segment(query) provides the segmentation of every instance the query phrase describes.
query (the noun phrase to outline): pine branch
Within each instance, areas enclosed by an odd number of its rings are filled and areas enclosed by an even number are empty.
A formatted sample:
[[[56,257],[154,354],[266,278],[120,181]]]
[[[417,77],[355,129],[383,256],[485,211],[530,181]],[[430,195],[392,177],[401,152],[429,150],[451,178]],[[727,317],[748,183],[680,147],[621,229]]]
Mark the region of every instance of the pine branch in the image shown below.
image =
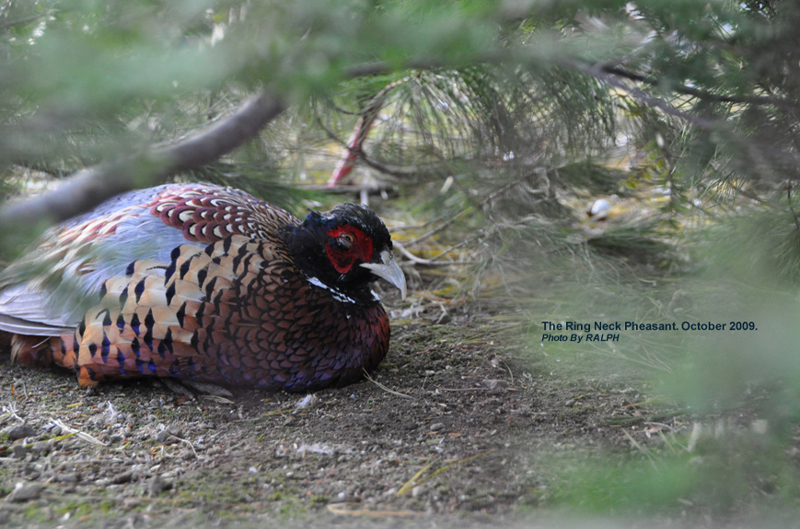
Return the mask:
[[[351,173],[360,154],[363,155],[363,145],[380,111],[386,103],[386,96],[398,86],[409,81],[412,76],[406,76],[401,79],[387,85],[374,96],[359,117],[350,138],[345,146],[345,150],[329,180],[329,186],[333,187],[342,179]]]
[[[262,128],[285,109],[285,104],[276,95],[264,94],[247,102],[236,112],[209,129],[191,138],[168,145],[154,147],[138,156],[128,157],[82,170],[70,177],[56,190],[35,198],[6,205],[0,208],[0,230],[30,224],[45,218],[55,221],[64,220],[82,212],[113,195],[136,188],[156,184],[177,173],[199,167],[215,160],[255,137]],[[638,88],[627,85],[622,79],[651,84],[656,82],[614,66],[588,65],[575,62],[554,60],[554,62],[570,66],[627,92],[644,103],[707,130],[719,128],[721,122],[684,112]],[[792,106],[788,100],[763,96],[723,96],[684,86],[674,88],[677,92],[718,101]],[[536,63],[543,59],[535,52],[526,57],[516,54],[511,50],[492,50],[473,58],[472,64],[506,62],[513,59],[523,63]],[[397,70],[397,66],[383,61],[350,66],[345,70],[344,77],[349,78],[382,74]],[[456,64],[437,58],[418,58],[407,61],[405,67],[417,69],[458,68]],[[360,152],[361,158],[369,165],[384,172],[400,176],[397,172],[368,159]]]
[[[797,104],[789,99],[766,96],[730,95],[723,95],[701,90],[683,85],[676,85],[672,84],[671,89],[678,93],[698,98],[717,102],[747,104],[774,106],[789,109],[797,109]],[[641,82],[653,86],[662,84],[659,79],[653,79],[646,76],[628,71],[616,66],[601,66],[597,67],[604,72],[638,82]]]
[[[408,170],[392,169],[369,158],[360,148],[354,152],[364,163],[382,173],[400,178],[410,177],[418,173],[418,170]],[[323,129],[328,137],[346,149],[349,149],[348,144],[340,138],[318,118],[316,121],[319,127]],[[328,186],[333,187],[337,186],[332,186],[329,182]]]
[[[666,114],[676,117],[707,130],[711,130],[721,125],[721,122],[704,118],[679,110],[658,98],[651,96],[642,90],[638,88],[630,86],[619,79],[615,75],[605,72],[601,67],[582,64],[574,61],[571,66],[578,70],[594,77],[614,87],[622,90],[649,106],[657,108]]]
[[[573,62],[572,67],[626,92],[634,98],[651,107],[656,108],[668,115],[678,118],[707,131],[714,131],[728,134],[731,140],[736,141],[743,152],[748,156],[755,167],[759,167],[770,173],[770,177],[774,180],[779,179],[770,168],[771,166],[764,154],[768,154],[773,165],[775,162],[796,165],[800,165],[800,155],[787,150],[778,148],[755,135],[745,137],[733,130],[729,122],[719,119],[710,119],[681,111],[664,101],[648,94],[644,90],[630,86],[614,75],[604,72],[600,67]]]
[[[156,184],[177,173],[196,168],[214,161],[254,138],[265,126],[285,109],[285,104],[280,98],[268,93],[263,93],[244,103],[236,112],[195,136],[170,144],[155,146],[152,150],[135,157],[128,157],[79,171],[70,177],[56,189],[36,197],[4,205],[0,210],[0,230],[9,233],[17,227],[35,224],[43,219],[62,221],[85,211],[114,195],[137,188]]]

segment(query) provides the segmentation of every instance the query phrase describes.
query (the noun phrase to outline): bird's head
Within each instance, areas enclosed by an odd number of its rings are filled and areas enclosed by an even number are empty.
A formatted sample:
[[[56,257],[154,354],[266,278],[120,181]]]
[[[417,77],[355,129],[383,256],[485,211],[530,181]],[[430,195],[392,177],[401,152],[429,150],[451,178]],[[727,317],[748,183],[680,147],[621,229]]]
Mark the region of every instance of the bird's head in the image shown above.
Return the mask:
[[[365,207],[352,204],[342,204],[327,212],[310,212],[302,224],[294,229],[289,238],[290,249],[297,264],[309,279],[353,299],[365,296],[371,297],[367,283],[382,278],[400,289],[402,297],[406,296],[406,284],[404,274],[394,260],[392,253],[392,241],[387,228],[374,212]]]

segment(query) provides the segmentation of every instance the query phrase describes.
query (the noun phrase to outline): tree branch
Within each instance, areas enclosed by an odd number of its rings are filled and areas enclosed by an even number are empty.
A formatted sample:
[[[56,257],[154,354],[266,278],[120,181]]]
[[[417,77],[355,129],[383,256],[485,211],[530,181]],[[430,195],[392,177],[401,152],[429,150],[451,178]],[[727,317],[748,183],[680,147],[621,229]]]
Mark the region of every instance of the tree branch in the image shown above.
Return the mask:
[[[609,85],[622,90],[651,107],[657,108],[666,114],[679,118],[707,130],[713,130],[719,126],[720,122],[678,110],[672,106],[658,98],[651,96],[642,90],[636,87],[630,86],[616,76],[605,71],[602,67],[573,62],[569,65],[579,71],[601,80]]]
[[[737,95],[739,96],[717,94],[682,85],[672,85],[670,88],[676,92],[698,98],[717,102],[775,106],[787,109],[796,109],[797,105],[793,102],[787,99],[767,96],[759,96]],[[615,66],[606,65],[598,68],[606,73],[651,85],[658,85],[659,81],[623,69]]]
[[[777,162],[794,165],[800,165],[800,155],[785,149],[781,149],[766,141],[761,140],[757,135],[745,136],[735,131],[727,121],[716,119],[711,119],[679,110],[661,99],[651,96],[641,89],[631,86],[615,75],[606,72],[600,67],[573,62],[565,64],[594,77],[610,85],[625,91],[634,98],[651,107],[657,108],[666,114],[683,120],[702,129],[727,134],[733,139],[761,172],[767,174],[774,179],[778,179],[772,168]],[[768,154],[770,158],[769,162],[762,154]]]
[[[419,170],[409,170],[393,169],[370,159],[362,149],[358,148],[356,151],[357,156],[369,166],[383,173],[400,178],[407,178],[419,173]],[[318,117],[316,120],[318,125],[324,130],[329,138],[337,143],[345,149],[350,149],[347,143],[342,140],[321,121]]]
[[[171,175],[207,164],[230,152],[255,137],[266,125],[286,108],[285,103],[276,95],[264,93],[248,101],[237,111],[208,129],[194,136],[168,145],[156,146],[143,153],[85,169],[74,174],[55,190],[31,199],[9,203],[0,207],[0,230],[8,231],[20,226],[33,224],[45,218],[53,222],[63,221],[92,207],[102,201],[122,192],[159,183]],[[589,65],[568,61],[567,65],[626,91],[644,103],[708,130],[718,128],[719,122],[681,111],[635,87],[627,86],[621,79],[653,84],[649,79],[614,66]],[[725,102],[763,104],[795,108],[790,101],[764,96],[726,96],[709,93],[684,86],[675,87],[676,92]],[[395,70],[397,66],[386,62],[373,62],[354,65],[343,71],[346,78],[375,75]],[[448,64],[443,59],[410,59],[404,67],[415,69],[428,69],[442,67],[458,68],[457,64]],[[509,51],[493,50],[474,59],[478,63],[494,63],[514,57]],[[368,159],[361,154],[365,162],[391,175],[397,173]],[[540,58],[535,54],[528,61],[535,61]]]
[[[87,210],[106,199],[123,192],[160,183],[171,175],[204,165],[228,153],[256,136],[261,129],[285,109],[285,103],[275,94],[263,94],[247,102],[236,112],[208,130],[186,140],[153,149],[132,157],[126,157],[79,171],[68,178],[56,189],[34,198],[8,203],[0,207],[0,232],[11,233],[17,228],[36,224],[46,220],[53,222],[63,221]],[[398,66],[379,61],[354,65],[344,71],[345,78],[376,75],[396,70]],[[438,58],[420,58],[408,60],[403,67],[413,69],[427,69],[459,66]],[[499,62],[508,52],[492,50],[475,59],[477,63]],[[389,168],[379,168],[387,173]]]
[[[268,93],[263,93],[248,100],[234,113],[196,135],[173,143],[158,145],[148,152],[78,171],[57,188],[40,196],[7,204],[0,208],[0,230],[7,232],[19,226],[32,225],[44,219],[54,222],[62,221],[87,210],[106,199],[123,192],[163,182],[169,176],[210,163],[256,137],[263,128],[286,108],[285,103],[278,97]]]

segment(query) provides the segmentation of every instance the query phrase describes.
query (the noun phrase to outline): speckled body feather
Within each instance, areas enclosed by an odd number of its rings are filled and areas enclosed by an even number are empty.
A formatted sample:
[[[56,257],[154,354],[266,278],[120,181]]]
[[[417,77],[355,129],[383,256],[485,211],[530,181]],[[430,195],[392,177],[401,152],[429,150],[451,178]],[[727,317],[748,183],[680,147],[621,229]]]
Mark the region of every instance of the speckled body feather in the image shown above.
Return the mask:
[[[0,329],[13,333],[12,357],[23,364],[56,365],[77,371],[82,387],[110,379],[149,376],[170,377],[239,386],[305,391],[353,382],[378,365],[389,348],[389,322],[384,310],[369,289],[367,269],[349,269],[344,275],[332,269],[327,256],[338,259],[337,248],[329,239],[351,224],[366,232],[367,242],[391,249],[388,233],[374,214],[356,206],[341,208],[327,218],[314,213],[303,223],[284,211],[234,189],[196,184],[164,186],[121,196],[90,213],[51,231],[30,256],[11,266],[0,277],[0,316]],[[77,293],[72,297],[95,301],[79,318],[65,311],[55,314],[46,305],[60,291]],[[49,268],[51,275],[18,284],[21,268],[35,264]],[[142,226],[150,246],[139,244],[129,226]],[[127,248],[133,245],[136,259],[121,266]],[[70,290],[61,287],[66,281],[75,284]],[[32,306],[30,300],[39,300],[40,307]],[[56,273],[61,282],[49,282]],[[325,284],[317,276],[328,277]]]

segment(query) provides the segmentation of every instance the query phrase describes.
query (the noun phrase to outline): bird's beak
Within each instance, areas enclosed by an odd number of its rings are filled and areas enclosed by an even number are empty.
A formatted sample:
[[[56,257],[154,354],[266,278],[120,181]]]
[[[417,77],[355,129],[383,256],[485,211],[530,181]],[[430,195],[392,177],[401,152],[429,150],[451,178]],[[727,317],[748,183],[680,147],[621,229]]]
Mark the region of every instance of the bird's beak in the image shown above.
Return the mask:
[[[370,269],[373,274],[388,281],[399,289],[403,300],[406,298],[407,289],[405,277],[402,271],[395,261],[391,252],[385,249],[380,255],[382,263],[362,263],[360,266]]]

